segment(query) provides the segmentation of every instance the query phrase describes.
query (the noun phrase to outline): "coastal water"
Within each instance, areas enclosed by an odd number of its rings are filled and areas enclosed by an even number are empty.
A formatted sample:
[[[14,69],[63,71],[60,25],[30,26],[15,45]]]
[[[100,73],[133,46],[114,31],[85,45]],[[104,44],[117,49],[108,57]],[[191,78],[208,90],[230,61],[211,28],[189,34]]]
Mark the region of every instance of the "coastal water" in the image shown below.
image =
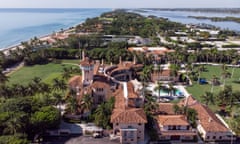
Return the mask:
[[[45,35],[52,33],[55,31],[59,31],[62,29],[66,29],[73,26],[83,22],[88,18],[96,17],[100,15],[104,12],[111,11],[111,9],[0,9],[0,15],[1,19],[0,28],[0,49],[6,48],[28,40],[31,38]]]
[[[240,17],[240,14],[226,13],[209,12],[205,12],[187,11],[179,11],[161,10],[149,10],[151,9],[140,10],[134,9],[136,10],[128,10],[130,11],[138,13],[142,15],[147,16],[151,15],[159,17],[167,18],[172,21],[178,22],[186,24],[200,24],[204,23],[205,24],[209,24],[218,27],[222,29],[227,29],[236,31],[240,31],[240,23],[232,22],[228,21],[220,22],[214,22],[210,20],[197,19],[188,17],[189,16],[198,16],[217,17],[224,17],[228,16],[235,17]]]
[[[68,28],[76,25],[83,22],[88,18],[90,18],[98,16],[105,12],[111,11],[113,9],[0,9],[0,15],[1,19],[0,28],[0,49],[2,49],[21,43],[22,41],[26,41],[33,37],[38,36],[37,37],[53,33],[53,32]],[[233,22],[212,22],[209,20],[199,20],[192,18],[187,17],[190,16],[210,16],[208,17],[215,16],[220,17],[229,16],[240,17],[240,14],[216,13],[210,13],[182,11],[172,11],[146,10],[142,11],[136,10],[129,10],[146,16],[150,15],[154,15],[160,17],[168,18],[170,20],[187,24],[188,23],[194,23],[192,24],[202,23],[211,24],[225,29],[225,28],[233,30],[240,31],[240,24]]]

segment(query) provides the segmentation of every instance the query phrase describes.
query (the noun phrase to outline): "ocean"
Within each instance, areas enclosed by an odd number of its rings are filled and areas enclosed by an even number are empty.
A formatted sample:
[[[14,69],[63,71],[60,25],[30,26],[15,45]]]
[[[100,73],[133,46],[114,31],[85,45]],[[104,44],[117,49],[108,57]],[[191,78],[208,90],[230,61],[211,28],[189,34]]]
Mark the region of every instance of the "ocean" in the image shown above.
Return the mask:
[[[99,16],[105,12],[112,11],[112,9],[0,9],[0,16],[2,19],[0,25],[0,49],[4,49],[18,44],[22,42],[22,41],[26,41],[33,37],[38,36],[37,37],[53,33],[54,32],[74,26],[83,22],[88,18]],[[169,19],[173,21],[184,23],[205,23],[214,25],[218,27],[225,28],[233,30],[240,30],[240,24],[233,22],[212,22],[209,20],[197,20],[192,18],[188,18],[188,16],[201,16],[205,15],[210,16],[221,16],[219,17],[228,16],[235,16],[240,17],[239,14],[232,15],[232,14],[207,13],[189,12],[168,11],[164,11],[150,10],[144,12],[133,10],[132,11],[139,13],[146,16],[150,15],[154,15],[160,17],[164,17]]]
[[[228,17],[226,16],[235,17],[240,17],[240,14],[238,13],[229,13],[209,12],[185,11],[179,11],[161,10],[155,10],[147,9],[139,11],[140,10],[134,9],[133,10],[129,10],[129,11],[138,13],[142,15],[147,16],[151,15],[159,17],[167,18],[172,21],[179,22],[185,24],[203,24],[201,23],[213,25],[222,29],[227,29],[236,31],[240,32],[240,23],[233,22],[227,21],[218,22],[214,22],[210,20],[198,19],[187,17],[190,16],[198,16],[217,17]]]
[[[99,16],[105,12],[111,11],[113,9],[0,9],[0,15],[1,19],[0,28],[0,49],[4,49],[8,47],[16,45],[22,42],[22,41],[26,41],[33,37],[38,36],[37,37],[53,33],[54,32],[74,26],[83,22],[88,18]]]

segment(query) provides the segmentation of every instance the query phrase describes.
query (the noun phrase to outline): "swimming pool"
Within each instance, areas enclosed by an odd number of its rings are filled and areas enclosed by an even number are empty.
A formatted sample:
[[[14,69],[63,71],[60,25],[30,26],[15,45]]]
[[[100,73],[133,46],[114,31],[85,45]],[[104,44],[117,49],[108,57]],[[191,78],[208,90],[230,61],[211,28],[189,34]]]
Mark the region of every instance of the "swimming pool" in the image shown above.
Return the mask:
[[[183,97],[184,95],[184,94],[181,90],[174,86],[176,88],[175,93],[171,95],[171,92],[167,90],[160,90],[160,97],[167,97],[171,96],[176,97]],[[156,84],[150,84],[146,87],[148,88],[146,89],[151,91],[153,96],[157,96],[158,98],[159,95],[158,90],[154,90],[154,89],[156,86]]]

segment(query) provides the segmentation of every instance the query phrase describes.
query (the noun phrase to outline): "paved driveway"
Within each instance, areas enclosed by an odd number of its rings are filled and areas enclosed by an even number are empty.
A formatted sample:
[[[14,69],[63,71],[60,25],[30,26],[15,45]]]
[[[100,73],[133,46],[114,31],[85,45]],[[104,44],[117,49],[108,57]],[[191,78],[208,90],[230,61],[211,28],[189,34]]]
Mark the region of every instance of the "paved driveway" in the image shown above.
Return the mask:
[[[71,136],[71,137],[66,136],[64,137],[48,137],[45,142],[42,143],[45,144],[120,144],[119,141],[113,140],[115,141],[112,141],[108,138],[110,137],[96,138],[84,136]]]
[[[110,142],[109,137],[99,138],[94,138],[90,137],[80,136],[81,137],[72,138],[65,142],[65,144],[119,144],[119,142],[117,141],[111,141]]]

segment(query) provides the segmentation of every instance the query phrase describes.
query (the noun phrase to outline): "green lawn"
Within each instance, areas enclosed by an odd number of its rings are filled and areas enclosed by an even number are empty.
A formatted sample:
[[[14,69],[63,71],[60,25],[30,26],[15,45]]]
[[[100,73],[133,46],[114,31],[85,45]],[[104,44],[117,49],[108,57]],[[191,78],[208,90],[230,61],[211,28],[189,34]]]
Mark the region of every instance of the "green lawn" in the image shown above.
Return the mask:
[[[193,82],[193,85],[186,88],[189,93],[193,95],[197,100],[201,101],[201,95],[202,95],[207,91],[211,91],[211,84],[200,85],[196,82]],[[222,71],[221,66],[215,66],[205,65],[206,71],[201,73],[201,78],[206,78],[207,81],[212,81],[210,80],[214,77],[212,76],[215,75],[220,79],[220,78]],[[235,82],[238,81],[239,81],[240,75],[240,68],[235,68],[234,71],[232,78],[226,79],[226,85],[231,85],[234,91],[236,90],[240,90],[240,83]],[[219,85],[221,86],[214,86],[213,88],[213,92],[215,96],[219,93],[219,91],[223,89],[223,86]],[[210,104],[209,106],[211,110],[216,111],[219,109],[217,105],[215,103],[214,105]],[[231,74],[233,69],[228,67],[227,72],[228,70]],[[221,83],[223,83],[223,80],[220,80]]]
[[[200,96],[204,94],[207,91],[211,91],[211,84],[201,85],[200,85],[195,82],[194,81],[193,86],[191,86],[187,87],[188,92],[192,94],[197,100],[200,100]],[[206,71],[201,73],[201,78],[206,78],[207,81],[212,81],[210,80],[214,77],[212,76],[215,75],[220,79],[221,73],[222,73],[221,66],[211,66],[207,65],[206,67],[205,65]],[[234,91],[235,90],[240,90],[240,83],[235,82],[238,81],[239,81],[240,75],[240,68],[235,68],[232,78],[226,79],[226,85],[232,85]],[[214,86],[214,91],[213,91],[215,95],[222,89],[223,89],[223,86]],[[228,72],[232,73],[232,68],[228,68],[227,71],[230,71]],[[222,79],[221,84],[223,81]]]
[[[104,20],[113,21],[115,19],[111,18],[101,17],[99,17],[99,20]]]
[[[43,80],[42,81],[50,84],[53,79],[56,78],[61,77],[61,73],[62,73],[64,67],[76,67],[76,66],[68,64],[60,64],[48,63],[50,64],[43,65],[25,66],[19,70],[15,72],[9,76],[9,84],[15,84],[13,83],[23,84],[23,85],[27,84],[35,77],[39,77]],[[70,63],[71,61],[69,61],[67,62]],[[73,62],[75,62],[76,61],[72,61]]]
[[[60,63],[66,63],[79,64],[80,62],[80,60],[78,59],[72,59],[74,60],[70,59],[65,59],[60,61],[62,62]]]

